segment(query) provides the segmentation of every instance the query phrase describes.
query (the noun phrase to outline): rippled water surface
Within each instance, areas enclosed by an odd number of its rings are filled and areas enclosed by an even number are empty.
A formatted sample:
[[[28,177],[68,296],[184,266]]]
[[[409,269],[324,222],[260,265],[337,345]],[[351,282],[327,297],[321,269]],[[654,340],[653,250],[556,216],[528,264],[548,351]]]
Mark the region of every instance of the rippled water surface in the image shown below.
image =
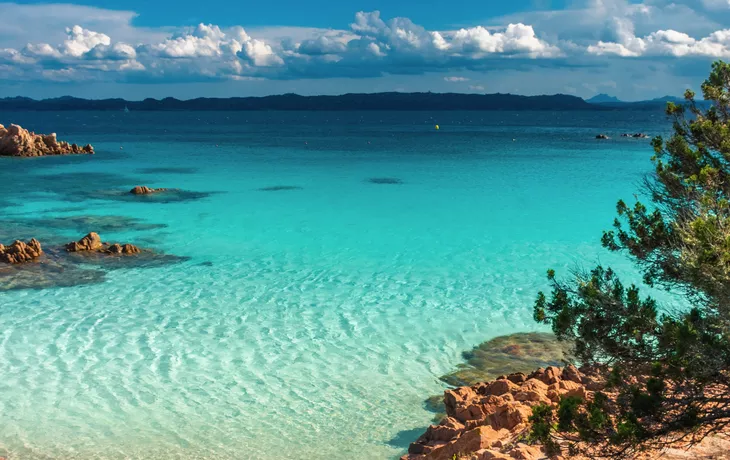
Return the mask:
[[[0,159],[0,239],[38,237],[49,243],[74,240],[95,229],[110,241],[129,242],[186,258],[182,262],[141,267],[89,267],[100,275],[79,286],[0,291],[0,455],[15,459],[386,459],[398,456],[431,420],[422,400],[444,389],[438,378],[460,361],[460,352],[496,335],[534,329],[530,308],[549,266],[563,272],[582,260],[627,265],[599,248],[600,230],[610,227],[617,197],[629,199],[642,175],[650,169],[648,141],[616,138],[622,131],[659,133],[668,127],[661,113],[510,113],[83,113],[0,113],[0,124],[18,123],[40,132],[56,131],[61,139],[95,144],[97,155],[34,159]],[[182,189],[166,199],[137,199],[122,193],[137,185]],[[602,143],[593,139],[599,131],[615,137]]]

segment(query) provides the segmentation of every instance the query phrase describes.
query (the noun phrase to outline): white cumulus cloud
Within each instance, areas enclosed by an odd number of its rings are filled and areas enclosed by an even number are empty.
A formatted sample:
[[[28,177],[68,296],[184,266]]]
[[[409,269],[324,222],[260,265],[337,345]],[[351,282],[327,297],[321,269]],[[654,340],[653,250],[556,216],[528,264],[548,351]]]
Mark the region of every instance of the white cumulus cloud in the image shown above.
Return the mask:
[[[730,0],[645,0],[641,2],[626,0],[575,0],[568,9],[556,11],[537,11],[483,21],[457,29],[430,30],[405,17],[385,18],[377,11],[356,13],[353,22],[345,29],[275,27],[243,28],[201,23],[196,26],[150,29],[132,25],[135,13],[72,5],[55,5],[55,16],[37,5],[0,4],[0,8],[11,22],[0,35],[0,80],[86,80],[160,82],[223,80],[241,81],[379,77],[385,75],[407,76],[440,72],[448,76],[436,78],[443,83],[467,82],[469,78],[456,75],[497,70],[521,71],[527,67],[551,68],[593,66],[622,61],[698,58],[730,58],[730,30],[723,23],[730,24]],[[32,26],[28,30],[15,26],[15,21],[25,21]]]

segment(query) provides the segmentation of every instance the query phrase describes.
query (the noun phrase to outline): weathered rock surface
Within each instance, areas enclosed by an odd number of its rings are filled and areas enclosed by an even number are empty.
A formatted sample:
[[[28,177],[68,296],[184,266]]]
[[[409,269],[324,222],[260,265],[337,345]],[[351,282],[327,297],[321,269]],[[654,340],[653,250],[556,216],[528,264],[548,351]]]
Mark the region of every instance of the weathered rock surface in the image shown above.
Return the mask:
[[[47,134],[36,134],[25,129],[18,125],[12,124],[7,128],[0,124],[0,156],[33,157],[51,155],[86,154],[94,154],[94,148],[89,144],[83,147],[76,144],[70,144],[67,142],[59,142],[55,133]]]
[[[113,255],[129,255],[140,254],[141,250],[137,247],[131,244],[120,244],[116,243],[112,244],[103,242],[98,234],[94,232],[91,232],[77,242],[71,242],[66,245],[66,250],[69,252],[92,252]]]
[[[535,405],[544,404],[556,407],[562,397],[576,396],[586,400],[592,400],[595,391],[604,391],[606,387],[605,381],[598,369],[589,367],[578,369],[573,365],[562,367],[549,366],[526,374],[521,372],[499,376],[494,380],[444,391],[444,401],[446,416],[436,425],[431,425],[419,439],[410,445],[408,452],[400,460],[483,460],[492,459],[515,460],[539,460],[548,458],[542,446],[524,444],[530,429],[529,418]],[[708,458],[721,459],[730,457],[730,442],[725,438],[714,436],[691,448],[679,446],[659,452],[649,452],[640,456],[641,460],[658,459]],[[575,456],[570,459],[587,460],[584,456]]]
[[[40,257],[43,253],[40,242],[34,238],[27,243],[17,240],[9,246],[0,245],[0,262],[12,264],[18,264],[30,261]]]
[[[595,388],[601,388],[603,382],[594,375],[588,375],[569,365],[564,368],[550,366],[527,375],[521,372],[500,376],[492,381],[445,391],[444,398],[446,417],[437,425],[433,425],[415,442],[411,444],[408,454],[402,460],[434,460],[451,459],[455,453],[466,459],[515,459],[532,460],[544,457],[544,452],[538,447],[518,443],[529,430],[528,422],[533,407],[539,404],[557,405],[562,395],[577,395],[587,398],[592,397],[592,392],[585,389],[584,383],[593,383]]]
[[[163,192],[169,190],[165,188],[152,188],[145,186],[135,186],[131,191],[130,189],[130,193],[136,195],[148,195],[150,194]]]

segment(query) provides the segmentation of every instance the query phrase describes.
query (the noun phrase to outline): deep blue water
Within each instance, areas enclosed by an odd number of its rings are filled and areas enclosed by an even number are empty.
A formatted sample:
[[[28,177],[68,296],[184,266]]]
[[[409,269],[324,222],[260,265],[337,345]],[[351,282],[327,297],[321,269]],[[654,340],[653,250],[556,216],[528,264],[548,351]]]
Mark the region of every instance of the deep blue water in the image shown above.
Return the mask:
[[[544,273],[551,266],[563,274],[578,264],[609,263],[634,277],[627,260],[600,249],[601,231],[610,227],[618,197],[630,200],[641,177],[651,169],[649,140],[619,139],[620,132],[662,133],[670,127],[661,113],[586,112],[144,113],[0,113],[0,124],[18,123],[38,132],[57,132],[60,139],[96,145],[97,155],[30,159],[0,158],[0,238],[43,237],[46,242],[70,241],[96,229],[62,219],[75,216],[119,216],[120,226],[100,231],[104,240],[128,242],[185,258],[182,262],[151,267],[101,268],[96,284],[0,293],[0,456],[28,459],[163,459],[174,458],[367,459],[396,457],[432,418],[421,402],[445,388],[438,378],[460,362],[460,352],[496,335],[539,328],[531,320],[535,292],[546,287]],[[123,193],[135,185],[184,189],[167,202],[131,198]],[[599,131],[613,136],[611,141],[595,141]]]

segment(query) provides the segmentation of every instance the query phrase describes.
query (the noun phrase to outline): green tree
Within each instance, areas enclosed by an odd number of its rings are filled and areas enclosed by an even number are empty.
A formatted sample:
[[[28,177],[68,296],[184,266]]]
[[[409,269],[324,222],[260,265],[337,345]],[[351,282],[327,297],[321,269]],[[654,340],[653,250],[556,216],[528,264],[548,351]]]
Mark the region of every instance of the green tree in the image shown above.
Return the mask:
[[[697,441],[706,435],[727,428],[730,420],[730,64],[720,61],[713,64],[711,74],[702,86],[703,98],[711,103],[709,110],[698,107],[693,91],[686,91],[684,105],[668,104],[667,112],[673,121],[673,133],[669,139],[653,139],[655,172],[645,179],[644,192],[652,204],[618,202],[614,229],[603,233],[602,243],[608,250],[625,252],[637,264],[647,285],[666,288],[685,297],[689,306],[681,312],[669,312],[650,297],[643,297],[636,285],[625,286],[610,268],[598,267],[567,282],[559,281],[552,270],[547,273],[553,289],[549,296],[539,292],[534,311],[536,321],[549,324],[560,339],[574,341],[579,362],[598,365],[606,369],[615,397],[608,400],[599,392],[597,403],[560,407],[560,424],[550,410],[540,412],[540,436],[545,440],[544,426],[552,420],[555,427],[551,434],[604,456],[623,457],[642,449],[660,447],[679,440]]]

